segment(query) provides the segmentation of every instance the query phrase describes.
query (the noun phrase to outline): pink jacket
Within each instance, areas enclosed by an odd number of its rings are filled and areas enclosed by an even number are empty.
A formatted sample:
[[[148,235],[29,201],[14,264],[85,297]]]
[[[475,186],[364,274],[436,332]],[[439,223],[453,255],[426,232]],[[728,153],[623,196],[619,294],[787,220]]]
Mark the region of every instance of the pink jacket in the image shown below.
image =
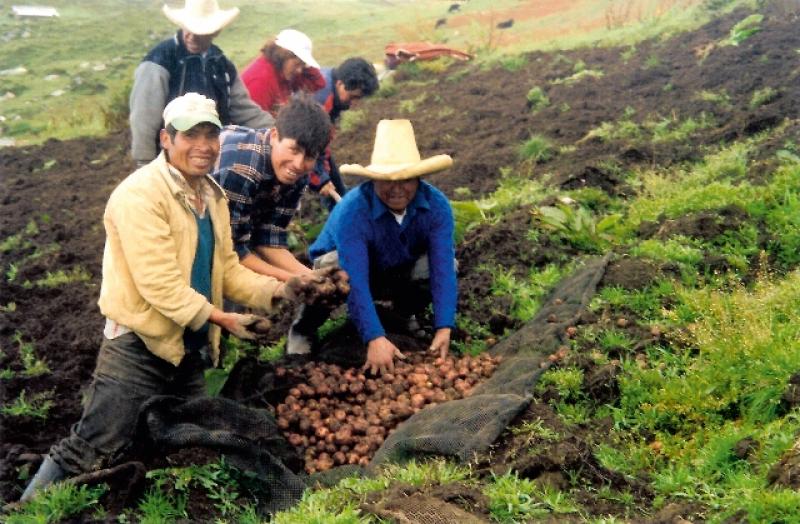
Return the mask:
[[[248,91],[252,100],[263,109],[275,115],[281,105],[286,104],[293,92],[304,91],[311,93],[325,87],[325,81],[319,69],[309,67],[305,68],[304,73],[298,77],[291,83],[287,82],[275,68],[275,66],[262,55],[254,60],[242,71],[240,76]]]

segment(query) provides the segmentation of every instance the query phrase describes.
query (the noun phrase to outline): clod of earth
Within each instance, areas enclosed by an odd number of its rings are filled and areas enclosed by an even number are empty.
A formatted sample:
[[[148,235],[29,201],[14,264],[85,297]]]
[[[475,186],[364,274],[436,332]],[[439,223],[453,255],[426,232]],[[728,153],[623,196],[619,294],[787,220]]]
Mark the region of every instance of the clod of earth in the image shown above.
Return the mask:
[[[466,356],[459,358],[432,358],[430,354],[411,353],[407,360],[398,362],[394,374],[385,374],[380,377],[369,377],[356,368],[343,368],[335,364],[309,363],[298,369],[278,367],[275,375],[284,376],[296,385],[289,390],[283,402],[276,406],[277,423],[291,445],[301,449],[305,460],[305,468],[308,473],[324,471],[338,465],[351,464],[367,465],[372,456],[397,425],[425,407],[469,396],[475,386],[493,374],[502,357],[485,354],[476,357]]]
[[[269,334],[271,326],[271,322],[266,318],[261,317],[259,320],[249,326],[250,331],[260,335],[264,335]]]

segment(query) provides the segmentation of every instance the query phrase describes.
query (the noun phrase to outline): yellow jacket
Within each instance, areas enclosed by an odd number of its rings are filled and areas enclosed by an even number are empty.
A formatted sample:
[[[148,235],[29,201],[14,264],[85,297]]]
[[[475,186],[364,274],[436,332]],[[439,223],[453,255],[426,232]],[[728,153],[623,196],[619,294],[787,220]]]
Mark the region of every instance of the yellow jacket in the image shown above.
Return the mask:
[[[104,213],[106,236],[99,306],[103,315],[130,329],[140,336],[152,353],[177,366],[184,356],[183,335],[185,328],[198,329],[206,322],[212,311],[212,304],[189,286],[198,237],[196,220],[184,197],[184,191],[171,176],[163,151],[154,161],[134,172],[119,184],[111,194]],[[271,310],[274,291],[281,285],[276,279],[257,274],[241,265],[233,248],[228,207],[224,191],[208,176],[214,196],[208,204],[215,239],[211,282],[213,306],[222,309],[223,296],[236,302],[266,311]],[[220,328],[212,323],[209,334],[214,364],[218,361]]]

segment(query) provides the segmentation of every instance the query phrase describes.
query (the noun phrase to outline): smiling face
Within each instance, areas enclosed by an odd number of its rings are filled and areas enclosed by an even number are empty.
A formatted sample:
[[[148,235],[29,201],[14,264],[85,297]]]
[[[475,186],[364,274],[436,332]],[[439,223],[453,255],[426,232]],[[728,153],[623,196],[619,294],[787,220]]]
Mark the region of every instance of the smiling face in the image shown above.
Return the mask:
[[[412,178],[412,179],[396,181],[387,181],[375,180],[374,183],[375,192],[380,200],[395,213],[402,213],[414,198],[419,186],[419,178]]]
[[[307,155],[305,149],[299,146],[294,138],[281,138],[276,129],[273,128],[270,133],[271,159],[272,166],[279,183],[286,185],[290,185],[296,182],[313,168],[317,157]]]
[[[192,183],[194,179],[202,177],[209,173],[213,167],[219,152],[219,129],[216,125],[209,123],[200,123],[186,131],[178,131],[173,139],[166,130],[162,129],[160,136],[161,145],[166,153],[168,162],[182,173],[188,182]]]

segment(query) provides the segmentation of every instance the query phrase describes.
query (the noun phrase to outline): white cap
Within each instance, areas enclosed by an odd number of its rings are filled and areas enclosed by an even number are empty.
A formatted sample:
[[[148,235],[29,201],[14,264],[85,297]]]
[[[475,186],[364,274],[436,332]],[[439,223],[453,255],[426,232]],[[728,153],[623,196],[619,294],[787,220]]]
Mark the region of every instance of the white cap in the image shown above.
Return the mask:
[[[216,109],[216,103],[211,99],[197,93],[191,92],[174,99],[168,103],[163,112],[163,118],[165,127],[170,124],[179,131],[186,131],[198,124],[207,122],[222,128]]]
[[[299,31],[292,29],[285,29],[278,34],[275,40],[275,44],[293,53],[308,66],[320,69],[318,62],[312,57],[312,43],[309,37],[305,34]]]

